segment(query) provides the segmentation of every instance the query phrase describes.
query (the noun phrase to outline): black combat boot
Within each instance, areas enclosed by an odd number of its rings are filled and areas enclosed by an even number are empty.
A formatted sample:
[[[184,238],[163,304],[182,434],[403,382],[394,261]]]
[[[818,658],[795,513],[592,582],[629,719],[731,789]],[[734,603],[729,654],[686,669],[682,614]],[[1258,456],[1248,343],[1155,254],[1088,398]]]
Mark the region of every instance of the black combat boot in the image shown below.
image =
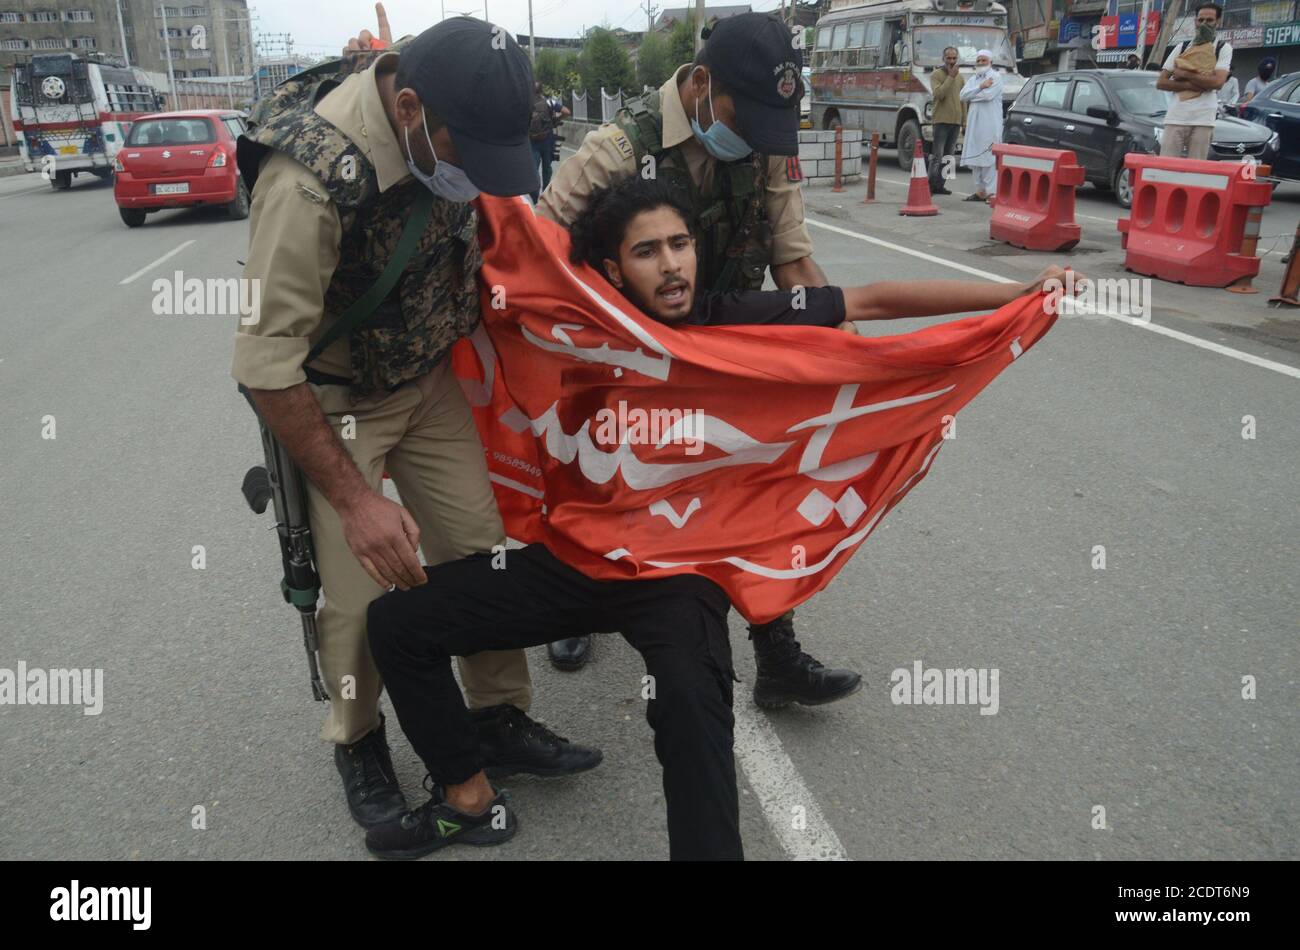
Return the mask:
[[[755,654],[757,673],[753,696],[756,706],[767,709],[783,707],[793,702],[805,705],[816,705],[830,703],[856,692],[861,686],[861,674],[846,670],[825,668],[822,664],[801,650],[799,642],[795,639],[791,612],[767,624],[750,626],[749,631]]]
[[[587,635],[562,639],[548,644],[548,654],[553,667],[563,671],[575,671],[581,669],[587,662],[590,657],[591,645],[591,636]]]
[[[478,733],[480,754],[484,764],[484,770],[489,778],[502,778],[519,772],[547,777],[572,774],[595,768],[604,757],[600,750],[571,743],[509,704],[469,711]]]
[[[394,820],[372,828],[366,834],[366,848],[378,857],[389,859],[416,859],[451,844],[468,844],[478,846],[488,846],[500,844],[512,837],[518,829],[518,820],[507,804],[503,793],[494,788],[495,797],[486,809],[478,815],[469,815],[458,811],[446,802],[441,788],[434,786],[427,775],[424,786],[433,796],[424,804]]]
[[[335,744],[335,761],[343,781],[349,809],[355,821],[366,829],[400,818],[409,809],[397,781],[386,741],[385,720],[381,713],[380,726],[351,745]]]

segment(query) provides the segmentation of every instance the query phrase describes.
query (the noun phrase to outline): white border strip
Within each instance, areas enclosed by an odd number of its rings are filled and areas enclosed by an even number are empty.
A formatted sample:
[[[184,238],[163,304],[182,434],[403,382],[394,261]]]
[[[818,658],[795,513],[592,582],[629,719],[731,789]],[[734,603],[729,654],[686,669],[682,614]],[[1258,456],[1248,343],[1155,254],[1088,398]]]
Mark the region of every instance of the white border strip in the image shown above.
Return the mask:
[[[1300,368],[1262,358],[1249,353],[1221,345],[1177,330],[1140,319],[1123,316],[1113,312],[1106,312],[1106,316],[1128,325],[1135,326],[1265,369],[1287,376],[1300,379]],[[806,217],[805,222],[816,227],[883,247],[958,271],[1000,283],[1018,283],[1013,279],[954,262],[900,245]]]
[[[128,284],[170,258],[179,253],[189,246],[195,243],[195,239],[191,239],[183,243],[156,260],[152,262],[133,274],[119,281],[119,286]]]

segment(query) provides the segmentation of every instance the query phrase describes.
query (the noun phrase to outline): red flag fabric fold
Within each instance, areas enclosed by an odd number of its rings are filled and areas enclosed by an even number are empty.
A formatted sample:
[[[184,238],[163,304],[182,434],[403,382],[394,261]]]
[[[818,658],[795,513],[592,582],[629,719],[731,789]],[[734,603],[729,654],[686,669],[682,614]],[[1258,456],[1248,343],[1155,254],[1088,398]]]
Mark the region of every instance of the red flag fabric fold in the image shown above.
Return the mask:
[[[562,561],[599,579],[653,578],[693,571],[724,587],[738,611],[754,624],[772,620],[826,586],[890,509],[929,471],[952,416],[1051,327],[1055,319],[1042,294],[1026,296],[989,315],[944,323],[903,335],[872,339],[818,327],[674,327],[645,316],[589,266],[570,264],[568,232],[534,213],[526,200],[479,197],[483,325],[453,351],[453,367],[470,400],[507,533],[520,541],[545,543]]]

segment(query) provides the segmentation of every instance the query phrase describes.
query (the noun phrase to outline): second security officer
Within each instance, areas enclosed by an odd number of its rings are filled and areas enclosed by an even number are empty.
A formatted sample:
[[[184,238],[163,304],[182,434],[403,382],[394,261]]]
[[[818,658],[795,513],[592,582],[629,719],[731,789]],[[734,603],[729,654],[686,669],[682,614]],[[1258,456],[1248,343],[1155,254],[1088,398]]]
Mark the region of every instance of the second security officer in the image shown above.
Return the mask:
[[[527,56],[505,31],[469,17],[447,19],[364,68],[324,67],[294,77],[257,105],[251,131],[239,140],[238,165],[253,194],[247,277],[261,283],[261,320],[236,334],[232,374],[248,391],[265,421],[308,479],[310,523],[325,602],[320,614],[320,668],[331,703],[321,737],[335,744],[335,758],[354,820],[369,828],[407,811],[388,752],[379,701],[382,685],[366,643],[367,605],[387,590],[424,584],[419,550],[430,565],[491,549],[505,540],[471,412],[449,368],[448,349],[479,322],[477,216],[468,203],[479,193],[522,196],[537,187],[528,131],[533,76]],[[461,661],[462,680],[488,774],[567,774],[595,767],[601,752],[569,743],[527,716],[532,687],[523,651],[480,654]],[[381,479],[389,472],[403,503],[385,499]]]
[[[794,46],[792,30],[775,14],[743,13],[716,22],[694,63],[682,64],[660,89],[628,102],[612,121],[589,133],[576,153],[563,162],[539,200],[538,213],[569,228],[587,207],[592,193],[638,174],[664,179],[690,210],[698,258],[697,288],[700,293],[761,289],[768,269],[778,289],[826,286],[827,278],[812,258],[812,243],[805,224],[798,154],[799,104],[802,96],[801,51]],[[853,671],[827,668],[799,648],[791,612],[771,623],[749,627],[758,669],[753,698],[760,707],[829,703],[857,691],[862,678]],[[549,645],[552,662],[562,669],[579,669],[589,656],[590,636],[576,636]]]

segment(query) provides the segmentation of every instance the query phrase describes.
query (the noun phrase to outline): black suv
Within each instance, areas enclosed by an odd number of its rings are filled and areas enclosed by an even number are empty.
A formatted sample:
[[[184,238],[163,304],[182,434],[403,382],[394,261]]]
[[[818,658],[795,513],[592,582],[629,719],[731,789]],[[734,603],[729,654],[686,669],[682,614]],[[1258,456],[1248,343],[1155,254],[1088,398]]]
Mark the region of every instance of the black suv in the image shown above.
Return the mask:
[[[1037,75],[1028,82],[1008,112],[1004,137],[1007,143],[1075,151],[1088,181],[1113,192],[1123,209],[1132,206],[1132,188],[1123,158],[1128,152],[1158,154],[1169,94],[1155,88],[1157,74],[1149,71],[1085,69]],[[1248,159],[1272,165],[1278,155],[1278,136],[1269,128],[1237,118],[1221,117],[1216,121],[1209,158],[1215,160],[1239,162]]]

